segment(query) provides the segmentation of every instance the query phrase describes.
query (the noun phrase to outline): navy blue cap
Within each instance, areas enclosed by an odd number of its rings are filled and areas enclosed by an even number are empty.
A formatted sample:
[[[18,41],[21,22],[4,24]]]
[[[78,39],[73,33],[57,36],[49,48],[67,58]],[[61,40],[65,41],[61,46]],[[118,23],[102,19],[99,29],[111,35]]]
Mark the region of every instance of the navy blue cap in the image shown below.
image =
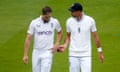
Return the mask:
[[[82,6],[80,3],[73,3],[71,7],[70,6],[69,11],[73,12],[74,11],[83,11],[83,7]]]

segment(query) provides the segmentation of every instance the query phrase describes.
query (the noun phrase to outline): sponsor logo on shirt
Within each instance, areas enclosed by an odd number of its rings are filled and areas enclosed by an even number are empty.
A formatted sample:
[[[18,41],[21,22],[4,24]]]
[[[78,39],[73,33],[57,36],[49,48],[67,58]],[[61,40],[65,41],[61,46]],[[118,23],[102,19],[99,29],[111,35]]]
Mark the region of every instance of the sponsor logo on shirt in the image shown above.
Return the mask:
[[[51,31],[40,31],[36,33],[39,35],[52,35],[54,33]]]

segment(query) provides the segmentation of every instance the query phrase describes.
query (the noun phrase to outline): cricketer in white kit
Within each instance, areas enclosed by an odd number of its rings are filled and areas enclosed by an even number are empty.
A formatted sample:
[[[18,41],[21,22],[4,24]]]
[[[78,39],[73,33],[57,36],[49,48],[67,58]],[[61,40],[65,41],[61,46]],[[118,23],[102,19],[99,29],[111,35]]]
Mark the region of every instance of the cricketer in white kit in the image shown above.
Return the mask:
[[[104,58],[101,47],[100,48],[100,44],[98,36],[96,32],[96,28],[94,19],[91,17],[86,15],[82,12],[82,8],[81,4],[77,3],[75,3],[70,7],[69,11],[71,11],[71,15],[73,16],[68,19],[66,24],[67,34],[65,41],[66,42],[62,45],[58,47],[62,50],[60,51],[64,51],[65,49],[66,47],[67,49],[68,44],[70,44],[69,49],[69,61],[70,65],[69,70],[71,72],[91,72],[91,32],[93,35],[94,40],[95,38],[95,43],[96,43],[99,54],[99,56],[102,63],[104,59]]]
[[[42,15],[39,17],[33,20],[32,21],[30,24],[29,28],[27,32],[28,34],[25,41],[24,55],[23,60],[26,65],[28,61],[28,51],[30,44],[30,42],[32,38],[33,35],[34,37],[34,46],[32,56],[32,68],[33,72],[50,72],[51,70],[52,60],[53,52],[57,50],[56,49],[58,46],[62,36],[62,33],[60,25],[57,19],[56,19],[52,17],[51,16],[52,9],[49,7],[47,6],[43,8],[42,11]],[[58,33],[57,32],[57,37],[55,45],[54,44],[54,33],[55,29]]]

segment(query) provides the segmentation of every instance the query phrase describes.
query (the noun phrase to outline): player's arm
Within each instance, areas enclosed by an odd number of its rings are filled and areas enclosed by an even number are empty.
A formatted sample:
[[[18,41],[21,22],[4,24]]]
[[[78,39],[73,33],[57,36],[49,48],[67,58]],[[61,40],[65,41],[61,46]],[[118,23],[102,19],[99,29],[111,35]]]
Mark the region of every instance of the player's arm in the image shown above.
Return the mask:
[[[24,47],[24,53],[23,60],[24,64],[27,64],[28,62],[28,53],[30,45],[31,39],[32,39],[32,35],[28,34],[26,37]]]
[[[55,42],[53,50],[53,53],[56,51],[59,45],[62,38],[62,30],[58,32],[57,33],[56,42]]]
[[[97,32],[95,31],[96,32],[92,32],[94,40],[96,44],[96,45],[99,55],[100,60],[103,64],[104,58],[104,57],[100,43],[100,42]]]
[[[55,22],[56,24],[55,29],[57,33],[56,40],[53,48],[52,49],[53,52],[57,52],[56,51],[59,45],[62,38],[62,29],[58,20],[56,19],[55,18]]]
[[[70,40],[70,32],[67,32],[66,39],[65,40],[64,47],[67,48],[68,44],[69,46]]]
[[[62,38],[62,31],[58,31],[60,32],[57,32],[57,36],[56,40],[55,45],[59,45]]]
[[[61,52],[62,52],[66,49],[70,42],[70,34],[71,36],[70,32],[67,32],[67,33],[64,44],[59,46]]]

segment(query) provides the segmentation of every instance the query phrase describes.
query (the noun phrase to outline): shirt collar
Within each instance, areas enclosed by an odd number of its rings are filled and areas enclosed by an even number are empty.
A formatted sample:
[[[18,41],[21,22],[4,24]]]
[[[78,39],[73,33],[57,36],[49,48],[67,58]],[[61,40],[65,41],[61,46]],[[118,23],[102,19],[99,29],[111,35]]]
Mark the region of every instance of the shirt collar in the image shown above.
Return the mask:
[[[83,20],[84,16],[85,16],[84,12],[82,12],[82,16],[80,20],[78,20],[74,17],[71,18],[75,19],[77,22],[81,22],[79,21]]]
[[[41,22],[44,24],[48,24],[51,20],[52,17],[50,17],[50,19],[48,23],[44,23],[44,21],[42,19],[42,15],[40,15],[39,20]]]

